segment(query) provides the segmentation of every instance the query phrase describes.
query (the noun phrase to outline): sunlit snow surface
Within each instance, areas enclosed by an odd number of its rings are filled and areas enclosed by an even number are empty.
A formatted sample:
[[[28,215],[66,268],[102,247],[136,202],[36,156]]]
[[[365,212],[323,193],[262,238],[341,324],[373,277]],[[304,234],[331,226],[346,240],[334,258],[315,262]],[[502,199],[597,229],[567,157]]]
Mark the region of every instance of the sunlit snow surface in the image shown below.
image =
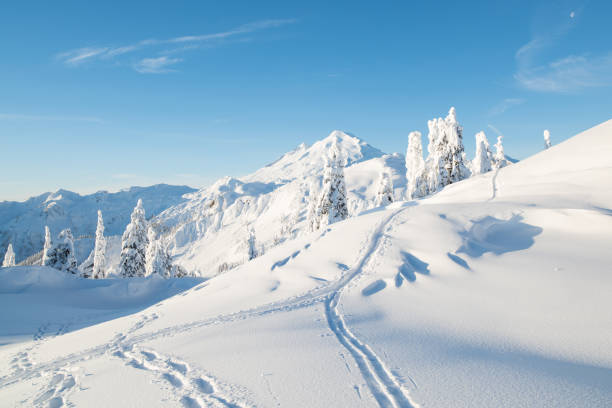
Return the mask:
[[[12,323],[1,326],[1,335],[13,338],[0,348],[0,406],[154,406],[413,407],[534,407],[612,407],[612,120],[517,164],[452,185],[431,198],[412,203],[397,202],[384,209],[372,209],[318,233],[302,234],[268,250],[266,254],[227,272],[218,275],[133,314],[72,331],[46,330],[43,321],[61,321],[56,312],[70,294],[55,301],[44,292],[52,290],[32,279],[30,286],[14,284],[20,273],[36,273],[18,268],[2,271],[2,313],[23,310],[39,325]],[[74,299],[73,308],[88,308],[103,287],[91,287],[91,297]],[[111,309],[122,309],[116,304],[127,299],[119,294],[105,298]],[[31,295],[38,290],[45,301],[36,302]],[[75,282],[65,277],[66,289]],[[52,285],[63,286],[61,276]]]

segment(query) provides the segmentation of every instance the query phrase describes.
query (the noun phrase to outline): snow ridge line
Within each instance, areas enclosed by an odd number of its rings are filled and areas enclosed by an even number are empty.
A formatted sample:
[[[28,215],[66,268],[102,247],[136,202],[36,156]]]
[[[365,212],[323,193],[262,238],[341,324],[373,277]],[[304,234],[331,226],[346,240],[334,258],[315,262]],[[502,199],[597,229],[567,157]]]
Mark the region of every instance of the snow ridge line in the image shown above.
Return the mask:
[[[328,296],[325,302],[325,313],[330,330],[334,333],[339,341],[353,357],[368,387],[381,408],[417,408],[416,404],[412,402],[400,382],[376,355],[369,345],[359,340],[351,331],[346,324],[343,316],[337,307],[344,290],[355,278],[359,276],[376,251],[384,235],[384,231],[388,224],[404,209],[400,209],[391,214],[374,230],[370,244],[364,255],[351,273],[346,274],[339,282],[338,288]]]

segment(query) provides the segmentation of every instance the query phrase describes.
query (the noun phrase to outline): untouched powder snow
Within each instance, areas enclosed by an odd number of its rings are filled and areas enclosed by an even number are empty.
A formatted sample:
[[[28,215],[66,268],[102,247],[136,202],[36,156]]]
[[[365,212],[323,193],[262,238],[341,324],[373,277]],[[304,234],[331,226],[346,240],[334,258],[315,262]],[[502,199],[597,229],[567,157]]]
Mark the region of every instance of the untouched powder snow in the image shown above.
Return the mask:
[[[612,124],[611,120],[524,161],[450,185],[431,198],[370,209],[317,233],[302,234],[268,249],[265,254],[136,313],[72,331],[54,335],[41,326],[43,335],[0,346],[0,401],[7,406],[129,406],[240,407],[263,406],[317,407],[492,407],[608,407],[612,405],[612,250]],[[30,286],[7,284],[4,310],[30,309],[32,314],[63,304],[61,297],[47,296],[43,307],[28,297],[34,291],[51,292],[43,277],[41,283],[26,279]],[[394,161],[391,155],[347,166],[347,181],[370,183],[368,167]],[[229,179],[210,189],[236,204],[252,181]],[[1,272],[8,283],[21,273],[45,273],[16,267]],[[278,192],[293,185],[269,177],[263,183]],[[281,196],[267,198],[278,212],[290,207]],[[201,201],[182,204],[205,211],[208,192],[200,191]],[[207,259],[195,251],[189,252],[194,266]],[[88,299],[75,299],[73,308],[88,308]],[[107,304],[121,310],[121,299],[108,298]],[[10,335],[13,323],[0,326],[4,336]],[[176,210],[175,226],[182,215]],[[273,217],[272,211],[257,216]]]

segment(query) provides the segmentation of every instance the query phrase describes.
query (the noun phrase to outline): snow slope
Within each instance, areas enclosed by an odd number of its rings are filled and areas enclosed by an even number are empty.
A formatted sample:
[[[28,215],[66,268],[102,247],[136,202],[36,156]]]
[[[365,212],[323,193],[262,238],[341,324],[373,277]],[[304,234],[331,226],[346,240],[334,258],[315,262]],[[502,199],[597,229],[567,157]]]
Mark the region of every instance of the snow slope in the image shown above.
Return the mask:
[[[138,199],[142,197],[147,217],[154,216],[169,207],[184,201],[183,195],[196,191],[190,187],[159,184],[148,187],[135,187],[114,193],[103,191],[83,196],[65,189],[31,198],[24,202],[0,202],[0,257],[3,253],[11,242],[16,252],[18,262],[42,250],[44,239],[44,226],[49,225],[53,240],[63,228],[71,228],[73,235],[77,240],[75,246],[79,263],[86,258],[93,247],[93,237],[95,233],[98,209],[102,210],[106,229],[106,235],[121,235],[129,221],[131,212]]]
[[[261,256],[135,314],[61,335],[0,346],[0,406],[160,406],[423,407],[532,407],[612,406],[612,251],[612,120],[520,163],[449,186],[435,196],[415,202],[397,202],[385,208],[371,209],[318,233],[302,234],[271,248]],[[27,301],[15,294],[7,307],[18,310]],[[12,268],[6,273],[19,274],[20,268]]]
[[[220,180],[211,186],[193,194],[188,201],[168,209],[155,219],[173,249],[175,261],[194,274],[210,277],[244,263],[247,258],[247,225],[254,230],[259,253],[263,254],[278,244],[294,238],[304,232],[306,225],[306,216],[310,190],[320,188],[325,162],[332,143],[337,140],[347,163],[345,174],[347,182],[349,211],[354,214],[374,206],[380,176],[383,171],[389,171],[396,186],[395,194],[398,199],[403,196],[406,182],[404,157],[398,154],[387,155],[355,137],[340,131],[334,131],[327,137],[309,147],[303,144],[271,164],[250,175],[238,179],[229,177]]]

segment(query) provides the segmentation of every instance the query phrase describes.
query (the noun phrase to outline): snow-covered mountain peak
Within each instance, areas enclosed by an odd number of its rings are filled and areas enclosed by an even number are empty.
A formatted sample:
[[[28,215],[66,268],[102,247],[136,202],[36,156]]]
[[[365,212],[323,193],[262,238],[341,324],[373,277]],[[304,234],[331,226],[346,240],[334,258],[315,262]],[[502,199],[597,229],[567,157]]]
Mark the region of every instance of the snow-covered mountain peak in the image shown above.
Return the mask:
[[[279,159],[249,175],[240,178],[246,182],[256,182],[285,184],[286,182],[300,178],[306,178],[319,173],[320,169],[324,167],[332,144],[337,143],[340,150],[346,160],[347,166],[370,159],[384,156],[383,152],[349,133],[338,130],[334,130],[325,138],[316,142],[311,146],[302,143],[295,149],[283,155]]]

